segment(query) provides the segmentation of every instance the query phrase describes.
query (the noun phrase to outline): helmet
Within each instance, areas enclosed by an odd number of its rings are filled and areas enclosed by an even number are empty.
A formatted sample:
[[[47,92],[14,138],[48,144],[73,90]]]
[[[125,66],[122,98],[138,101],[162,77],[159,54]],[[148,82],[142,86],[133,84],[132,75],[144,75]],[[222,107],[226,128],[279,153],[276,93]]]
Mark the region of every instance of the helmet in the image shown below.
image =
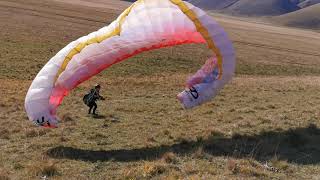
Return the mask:
[[[101,88],[101,85],[99,84],[97,84],[93,87],[97,88]]]

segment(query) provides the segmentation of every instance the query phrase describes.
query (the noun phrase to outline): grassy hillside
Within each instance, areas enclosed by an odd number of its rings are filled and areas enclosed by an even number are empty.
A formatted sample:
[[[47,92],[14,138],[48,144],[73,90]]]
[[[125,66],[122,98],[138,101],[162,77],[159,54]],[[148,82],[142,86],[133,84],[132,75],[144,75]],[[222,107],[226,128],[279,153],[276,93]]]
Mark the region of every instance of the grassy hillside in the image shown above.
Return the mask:
[[[234,3],[238,1],[239,0],[223,0],[225,1],[218,0],[191,0],[187,2],[189,2],[198,7],[208,10],[219,10],[224,9],[230,6]]]
[[[320,30],[320,4],[315,4],[317,5],[310,6],[306,8],[290,13],[277,17],[273,18],[276,19],[274,20],[284,25],[288,26],[304,28],[307,28]]]
[[[305,1],[304,1],[300,3],[299,2],[299,7],[304,8],[314,5],[320,3],[320,0],[307,0]]]
[[[73,5],[81,4],[81,5],[89,7],[94,8],[113,10],[121,10],[125,9],[131,5],[131,3],[137,1],[135,0],[97,0],[59,0],[53,0],[53,1],[65,3],[70,4],[75,4]]]
[[[289,0],[270,0],[266,1],[256,0],[239,0],[227,9],[227,12],[234,14],[238,14],[252,16],[266,16],[279,15],[294,11],[299,9],[299,7],[294,3],[293,3]]]
[[[60,127],[56,129],[42,129],[34,126],[27,119],[23,105],[27,90],[36,74],[50,58],[68,43],[73,40],[95,30],[116,18],[120,11],[114,9],[85,7],[80,5],[66,5],[60,2],[31,0],[14,0],[6,1],[0,0],[0,51],[0,88],[2,95],[0,103],[0,179],[39,179],[45,176],[51,179],[197,179],[304,179],[317,178],[320,173],[320,147],[318,141],[320,137],[319,91],[320,77],[319,50],[320,42],[318,33],[293,29],[276,27],[223,18],[216,18],[227,30],[237,50],[237,76],[218,96],[215,100],[198,108],[188,111],[183,110],[175,98],[176,94],[182,90],[185,79],[202,65],[209,53],[204,45],[188,45],[147,52],[112,67],[75,89],[64,101],[58,112],[61,122]],[[100,116],[95,118],[86,115],[87,108],[82,103],[82,97],[92,85],[98,82],[102,85],[102,93],[108,100],[98,103]]]
[[[195,5],[201,8],[203,8],[209,10],[219,10],[218,12],[236,15],[255,16],[269,16],[285,14],[299,9],[300,8],[296,5],[299,3],[291,0],[270,0],[266,1],[254,0],[231,0],[223,1],[213,0],[215,1],[209,0],[191,0],[190,2]]]
[[[214,12],[236,16],[244,16],[251,17],[253,21],[257,17],[266,16],[273,21],[270,22],[278,24],[285,26],[295,27],[309,29],[319,30],[319,23],[320,11],[319,6],[320,0],[270,0],[266,1],[252,0],[233,0],[223,1],[201,0],[190,0],[189,2],[201,8]]]

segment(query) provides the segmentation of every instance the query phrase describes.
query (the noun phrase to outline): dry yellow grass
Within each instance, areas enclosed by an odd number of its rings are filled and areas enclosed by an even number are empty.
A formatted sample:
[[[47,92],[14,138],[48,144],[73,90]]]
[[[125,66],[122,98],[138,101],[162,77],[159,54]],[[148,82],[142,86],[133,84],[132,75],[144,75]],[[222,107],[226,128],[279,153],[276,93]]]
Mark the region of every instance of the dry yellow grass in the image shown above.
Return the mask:
[[[198,179],[301,179],[318,178],[320,173],[319,118],[320,84],[319,47],[318,34],[312,32],[281,28],[218,18],[230,34],[236,45],[238,59],[237,76],[212,102],[192,110],[186,111],[181,108],[174,96],[183,89],[186,77],[197,70],[205,60],[208,52],[204,46],[190,45],[144,53],[125,62],[114,66],[74,90],[64,101],[58,113],[62,120],[59,128],[50,130],[37,128],[27,120],[23,105],[26,92],[33,78],[47,60],[68,42],[98,28],[102,24],[83,19],[89,13],[91,18],[98,20],[116,17],[119,12],[114,10],[98,12],[94,8],[74,6],[65,7],[60,3],[32,0],[27,3],[21,0],[9,1],[20,7],[31,6],[35,9],[45,9],[39,14],[27,13],[23,10],[1,7],[8,1],[0,1],[0,27],[1,52],[0,57],[0,88],[2,96],[0,102],[0,178],[15,179],[33,179],[45,176],[55,179]],[[95,118],[86,115],[87,109],[81,98],[96,81],[103,85],[102,92],[108,99],[99,103],[99,117]],[[69,17],[63,17],[45,13],[46,8]],[[82,19],[80,24],[77,24],[77,18]]]

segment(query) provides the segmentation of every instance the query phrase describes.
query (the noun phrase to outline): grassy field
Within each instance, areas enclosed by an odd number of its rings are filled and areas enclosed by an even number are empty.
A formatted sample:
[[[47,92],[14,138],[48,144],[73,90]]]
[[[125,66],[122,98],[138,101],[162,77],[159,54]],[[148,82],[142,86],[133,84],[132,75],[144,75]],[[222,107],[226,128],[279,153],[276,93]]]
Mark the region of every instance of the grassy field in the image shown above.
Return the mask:
[[[0,179],[39,179],[45,176],[50,179],[320,179],[320,173],[320,104],[320,34],[310,31],[277,27],[221,17],[216,18],[225,27],[234,42],[237,52],[237,74],[233,81],[211,102],[195,109],[184,111],[175,98],[176,94],[182,90],[186,78],[197,70],[210,54],[204,45],[188,45],[147,52],[112,67],[75,89],[64,101],[58,112],[61,122],[60,127],[56,129],[43,129],[36,127],[28,121],[24,109],[24,100],[28,87],[37,73],[49,59],[69,42],[99,28],[112,21],[122,11],[114,9],[100,9],[49,1],[28,0],[28,2],[20,0],[0,1],[0,88],[1,92],[0,109]],[[82,102],[82,97],[92,85],[98,82],[103,85],[102,92],[108,99],[99,103],[99,117],[94,118],[87,115],[87,108]]]

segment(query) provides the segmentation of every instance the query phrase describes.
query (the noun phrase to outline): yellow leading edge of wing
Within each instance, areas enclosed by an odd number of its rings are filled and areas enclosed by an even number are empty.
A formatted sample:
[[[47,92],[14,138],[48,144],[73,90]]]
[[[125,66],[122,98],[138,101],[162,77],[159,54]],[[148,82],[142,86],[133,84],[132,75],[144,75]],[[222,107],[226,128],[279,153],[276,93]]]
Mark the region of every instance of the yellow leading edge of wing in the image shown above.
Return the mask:
[[[120,35],[122,25],[125,19],[129,14],[134,6],[135,6],[139,3],[144,1],[142,0],[138,0],[137,2],[133,4],[128,8],[121,14],[118,22],[118,26],[111,32],[101,36],[92,38],[86,41],[87,42],[80,43],[73,49],[71,50],[65,58],[56,76],[56,78],[54,84],[58,78],[65,70],[67,66],[73,57],[75,55],[79,53],[86,47],[89,45],[96,43],[99,43],[111,37],[115,36]]]
[[[75,48],[71,50],[65,58],[62,64],[62,65],[58,71],[55,82],[58,78],[65,70],[67,66],[73,57],[75,55],[79,53],[87,46],[95,43],[99,43],[111,37],[115,36],[120,35],[122,25],[125,19],[136,5],[144,1],[145,0],[139,0],[133,4],[128,8],[121,14],[118,22],[118,26],[111,32],[101,36],[92,38],[85,42],[81,43],[78,44]],[[216,54],[218,63],[219,73],[218,79],[220,79],[222,75],[223,71],[222,66],[222,61],[223,59],[219,49],[216,47],[213,41],[210,36],[209,32],[202,24],[198,18],[195,12],[194,12],[181,0],[169,0],[175,5],[193,22],[196,27],[198,32],[203,36],[207,43],[209,48]]]

